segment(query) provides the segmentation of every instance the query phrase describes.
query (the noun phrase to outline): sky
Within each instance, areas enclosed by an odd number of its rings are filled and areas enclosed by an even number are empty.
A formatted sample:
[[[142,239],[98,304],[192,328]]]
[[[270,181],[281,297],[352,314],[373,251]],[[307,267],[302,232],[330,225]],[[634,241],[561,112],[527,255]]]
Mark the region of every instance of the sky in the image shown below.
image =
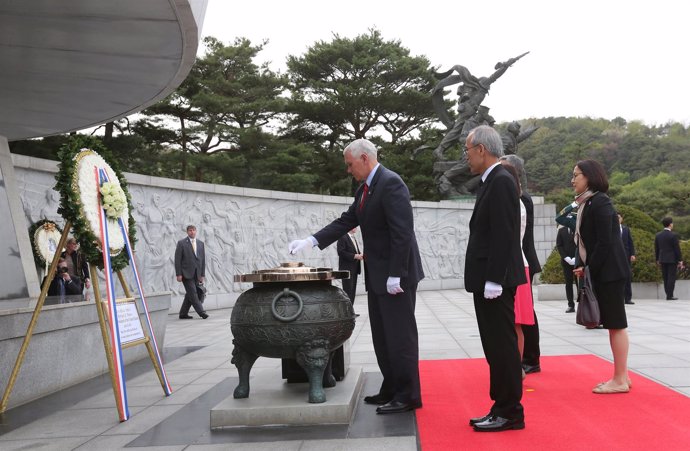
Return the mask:
[[[426,56],[440,72],[459,64],[466,67],[477,77],[492,75],[495,64],[528,51],[528,55],[516,63],[493,84],[484,103],[498,122],[557,116],[613,119],[619,116],[629,121],[638,120],[650,126],[677,121],[690,126],[690,59],[688,55],[690,4],[676,0],[637,2],[609,0],[569,2],[533,0],[421,1],[353,0],[338,2],[306,0],[237,2],[229,0],[209,0],[201,36],[214,36],[229,46],[238,37],[246,37],[255,45],[268,40],[256,63],[268,61],[271,70],[285,72],[287,55],[300,56],[317,41],[330,42],[334,35],[350,38],[367,33],[370,28],[378,29],[385,40],[398,40],[415,56]]]

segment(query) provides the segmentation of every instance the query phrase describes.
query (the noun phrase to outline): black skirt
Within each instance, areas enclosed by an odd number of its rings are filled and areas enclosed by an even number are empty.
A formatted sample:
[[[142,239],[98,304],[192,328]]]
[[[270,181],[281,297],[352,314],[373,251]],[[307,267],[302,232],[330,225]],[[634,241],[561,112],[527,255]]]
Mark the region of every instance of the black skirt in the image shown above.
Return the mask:
[[[598,283],[593,279],[593,287],[599,305],[601,316],[601,323],[605,329],[624,329],[628,327],[625,309],[624,294],[626,281],[622,279],[615,281]]]

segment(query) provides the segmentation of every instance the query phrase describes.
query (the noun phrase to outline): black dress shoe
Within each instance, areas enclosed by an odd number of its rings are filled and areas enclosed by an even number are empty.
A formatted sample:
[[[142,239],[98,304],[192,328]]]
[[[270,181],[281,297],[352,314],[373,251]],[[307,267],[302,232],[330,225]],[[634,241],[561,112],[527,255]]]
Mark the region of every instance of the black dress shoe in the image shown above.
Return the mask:
[[[678,298],[676,297],[667,297],[666,300],[678,300]]]
[[[522,366],[526,374],[530,374],[539,372],[542,370],[541,369],[539,364],[533,365],[526,364],[522,364]]]
[[[482,417],[478,417],[472,418],[469,420],[469,424],[470,426],[474,426],[475,424],[483,422],[491,418],[492,414],[490,413],[489,413]]]
[[[376,395],[369,396],[365,396],[364,398],[364,402],[368,404],[381,405],[387,404],[388,403],[392,400],[392,396],[388,396],[380,394],[376,394]]]
[[[179,316],[179,319],[193,319],[193,317],[189,315],[185,315],[183,316]]]
[[[198,314],[200,315],[199,316],[204,319],[206,319],[210,316],[207,313],[203,312]]]
[[[507,430],[519,430],[525,428],[524,420],[512,419],[508,419],[497,416],[491,416],[490,418],[473,426],[475,431],[480,432],[497,432]]]
[[[569,306],[565,312],[566,313],[573,313],[575,312],[575,308],[573,306]]]
[[[421,407],[422,406],[421,402],[411,402],[407,403],[394,400],[386,404],[379,406],[376,410],[376,414],[387,414],[400,413],[413,410]]]
[[[625,304],[632,305],[636,304],[632,301],[630,299],[629,301],[625,301]]]

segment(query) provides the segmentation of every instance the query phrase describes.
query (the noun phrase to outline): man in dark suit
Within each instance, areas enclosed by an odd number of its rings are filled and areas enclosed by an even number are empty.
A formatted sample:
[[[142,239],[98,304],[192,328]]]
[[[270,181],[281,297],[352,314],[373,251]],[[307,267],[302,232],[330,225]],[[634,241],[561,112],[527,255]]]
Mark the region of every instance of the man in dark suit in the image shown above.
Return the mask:
[[[361,272],[361,262],[363,258],[363,254],[361,253],[357,242],[355,236],[356,229],[352,229],[346,234],[339,238],[337,242],[337,251],[339,258],[339,270],[346,270],[350,272],[350,279],[342,279],[343,288],[353,304],[355,299],[357,282],[358,276]]]
[[[182,282],[186,293],[179,312],[179,319],[190,319],[192,318],[188,313],[192,306],[199,316],[204,319],[208,318],[208,314],[204,310],[203,306],[199,299],[197,288],[198,284],[203,284],[205,277],[205,247],[203,242],[196,238],[197,230],[194,225],[187,225],[187,237],[177,242],[175,254],[175,268],[177,281]]]
[[[622,215],[618,212],[618,218],[620,226],[621,237],[630,269],[630,275],[626,282],[624,298],[626,304],[635,304],[632,300],[632,288],[631,284],[632,280],[632,263],[636,261],[635,249],[630,230],[627,226],[623,225],[624,219]]]
[[[517,286],[526,282],[520,239],[520,202],[516,184],[512,176],[498,161],[503,154],[501,136],[490,126],[479,126],[470,131],[465,143],[465,154],[472,174],[481,175],[481,181],[469,226],[470,230],[465,263],[465,289],[473,294],[476,314],[482,344],[490,370],[490,397],[494,402],[488,414],[470,420],[470,424],[478,432],[496,432],[511,429],[521,429],[525,428],[523,407],[521,403],[522,391],[522,368],[515,327],[514,297]]]
[[[664,217],[662,223],[664,230],[658,233],[655,238],[655,256],[657,264],[661,267],[666,296],[666,300],[678,300],[674,295],[677,268],[683,268],[683,265],[678,236],[672,232],[673,226],[673,222],[671,217]]]
[[[571,313],[575,312],[574,293],[573,289],[574,277],[573,272],[575,261],[575,255],[576,249],[574,239],[574,231],[568,227],[562,226],[558,229],[556,244],[557,249],[561,258],[560,262],[562,267],[565,283],[565,288],[568,305],[566,313]]]
[[[365,283],[368,297],[368,306],[374,349],[383,378],[379,393],[364,398],[365,403],[379,405],[376,413],[383,414],[403,412],[419,408],[422,404],[419,378],[418,333],[414,311],[418,283],[424,276],[419,252],[414,231],[413,214],[408,188],[399,176],[378,163],[376,145],[365,139],[356,139],[343,150],[347,170],[357,181],[364,182],[356,191],[354,201],[343,215],[307,239],[290,242],[289,249],[292,255],[305,248],[318,246],[321,250],[358,225],[361,229],[364,253]]]
[[[76,295],[81,295],[83,290],[83,286],[82,282],[78,276],[70,276],[69,271],[68,264],[65,258],[60,258],[56,270],[54,277],[50,284],[47,292],[47,296],[59,296],[59,303],[69,302],[71,300],[76,300]],[[44,277],[42,284],[46,281]]]
[[[542,271],[536,252],[534,241],[534,204],[530,195],[527,191],[523,189],[520,198],[525,207],[526,213],[526,223],[525,232],[522,241],[522,248],[528,263],[530,280],[533,286],[534,280],[534,276]],[[539,328],[536,310],[534,310],[534,325],[521,325],[524,338],[522,361],[522,365],[526,374],[540,372],[540,359]],[[513,153],[500,158],[500,160],[505,160],[515,168],[518,173],[523,188],[527,186],[527,181],[523,159]]]

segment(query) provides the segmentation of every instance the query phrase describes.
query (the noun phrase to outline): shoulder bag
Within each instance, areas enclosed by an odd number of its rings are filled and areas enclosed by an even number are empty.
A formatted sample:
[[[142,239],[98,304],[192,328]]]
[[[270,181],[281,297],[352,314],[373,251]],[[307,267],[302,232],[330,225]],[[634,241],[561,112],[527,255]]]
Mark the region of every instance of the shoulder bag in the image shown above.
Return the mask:
[[[585,265],[583,281],[578,293],[578,300],[576,316],[576,323],[583,326],[591,328],[598,326],[600,323],[600,311],[596,295],[593,289],[590,274],[589,267]]]

